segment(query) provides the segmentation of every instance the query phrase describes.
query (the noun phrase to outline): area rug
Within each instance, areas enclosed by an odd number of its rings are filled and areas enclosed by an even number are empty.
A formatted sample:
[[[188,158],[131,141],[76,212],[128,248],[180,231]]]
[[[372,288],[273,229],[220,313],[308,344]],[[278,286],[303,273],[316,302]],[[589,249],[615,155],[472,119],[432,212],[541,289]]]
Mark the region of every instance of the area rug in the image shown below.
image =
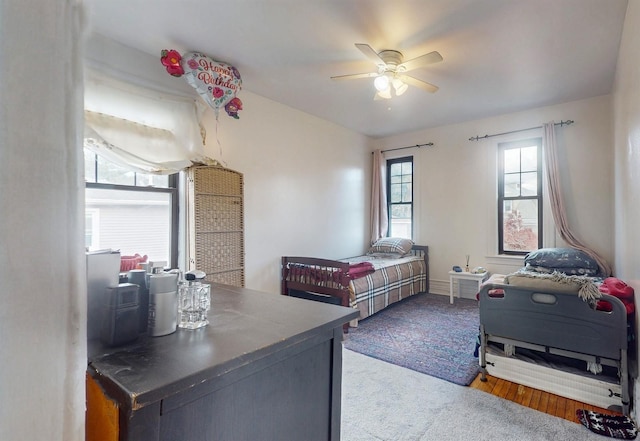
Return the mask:
[[[478,335],[479,315],[477,300],[455,298],[455,303],[451,306],[448,296],[429,294],[418,294],[395,304],[359,322],[358,327],[349,329],[344,341],[344,347],[353,351],[445,380],[459,385],[468,386],[479,373],[478,359],[474,355]]]
[[[343,350],[341,441],[574,441],[615,441],[590,431],[582,425],[538,411],[470,387],[465,387],[348,350]]]

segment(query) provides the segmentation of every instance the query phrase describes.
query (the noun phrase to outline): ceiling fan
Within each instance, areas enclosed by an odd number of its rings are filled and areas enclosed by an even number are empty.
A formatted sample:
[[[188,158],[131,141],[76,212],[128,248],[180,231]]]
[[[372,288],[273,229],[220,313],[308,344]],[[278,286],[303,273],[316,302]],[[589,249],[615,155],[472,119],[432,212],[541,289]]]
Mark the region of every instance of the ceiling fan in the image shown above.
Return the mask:
[[[391,99],[392,85],[396,96],[402,95],[407,89],[409,84],[431,93],[436,92],[439,88],[434,85],[405,74],[405,72],[431,64],[444,60],[437,50],[403,62],[403,54],[395,50],[384,50],[377,52],[367,44],[355,44],[356,47],[368,58],[375,63],[378,68],[377,72],[344,75],[330,77],[334,80],[340,80],[366,78],[375,78],[374,85],[377,91],[373,99]]]

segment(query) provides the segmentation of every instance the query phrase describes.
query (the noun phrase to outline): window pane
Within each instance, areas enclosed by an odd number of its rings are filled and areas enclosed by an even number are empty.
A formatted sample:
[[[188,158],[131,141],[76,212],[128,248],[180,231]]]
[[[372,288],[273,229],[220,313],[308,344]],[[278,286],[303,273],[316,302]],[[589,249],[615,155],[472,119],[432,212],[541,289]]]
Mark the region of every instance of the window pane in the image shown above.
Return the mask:
[[[505,200],[503,223],[503,239],[504,251],[525,252],[538,249],[538,200],[512,200],[508,206]]]
[[[135,173],[127,170],[114,163],[109,162],[98,156],[97,160],[98,162],[98,182],[103,183],[125,185],[135,185]]]
[[[526,147],[521,149],[521,171],[526,172],[533,171],[537,170],[538,163],[537,158],[537,149],[536,145],[531,147]]]
[[[390,199],[391,203],[397,203],[402,202],[402,186],[400,185],[391,185],[390,188]]]
[[[136,186],[149,186],[161,188],[168,188],[168,175],[158,175],[148,174],[136,173]]]
[[[390,176],[390,183],[393,184],[398,184],[402,182],[402,178],[400,175]]]
[[[170,262],[171,216],[171,195],[166,193],[145,191],[133,191],[87,188],[85,194],[86,219],[92,221],[91,229],[86,231],[87,241],[86,246],[92,251],[98,247],[102,249],[119,249],[122,255],[132,255],[137,253],[141,255],[147,255],[150,260],[157,260]]]
[[[508,149],[504,150],[504,173],[515,173],[520,171],[520,149],[515,148],[513,149]]]
[[[411,183],[407,183],[409,184],[404,184],[401,186],[402,192],[402,202],[408,203],[412,202],[412,187]]]
[[[402,166],[402,174],[405,175],[412,175],[412,162],[405,162],[401,164]]]
[[[411,230],[412,232],[411,224],[411,220],[409,219],[407,220],[392,220],[389,229],[389,236],[392,237],[411,239],[412,237]]]
[[[389,236],[394,237],[398,237],[412,239],[412,207],[409,203],[405,205],[395,205],[391,207],[391,219],[389,229]]]
[[[523,196],[536,196],[538,188],[537,185],[537,172],[531,172],[527,173],[522,173],[521,178],[522,179],[521,194]]]
[[[520,174],[516,173],[514,174],[509,174],[504,176],[504,197],[516,197],[520,196]]]
[[[85,182],[96,182],[95,178],[96,173],[95,169],[96,165],[96,154],[92,152],[85,149],[84,154],[84,164]]]
[[[92,209],[87,209],[85,212],[85,247],[90,250],[96,250],[101,249],[99,239],[98,229],[99,221],[99,211]]]
[[[402,174],[402,168],[400,163],[393,163],[395,164],[391,164],[390,171],[390,177],[398,176]]]
[[[391,215],[392,219],[411,219],[411,205],[407,204],[402,204],[404,205],[395,205],[391,207]]]

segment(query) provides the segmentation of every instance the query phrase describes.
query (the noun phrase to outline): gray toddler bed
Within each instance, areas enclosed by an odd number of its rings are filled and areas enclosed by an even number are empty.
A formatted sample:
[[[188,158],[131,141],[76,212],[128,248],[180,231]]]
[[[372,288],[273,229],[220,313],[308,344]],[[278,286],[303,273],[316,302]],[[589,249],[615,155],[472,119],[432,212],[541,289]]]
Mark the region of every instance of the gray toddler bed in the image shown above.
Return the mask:
[[[489,346],[492,342],[501,344],[517,352],[520,348],[546,354],[553,354],[575,360],[580,360],[598,366],[610,366],[617,370],[617,382],[619,386],[619,393],[606,386],[602,394],[620,394],[618,401],[624,414],[629,415],[630,385],[627,334],[627,313],[624,305],[618,298],[605,294],[598,300],[611,304],[610,311],[595,309],[595,302],[585,300],[575,291],[545,289],[535,286],[512,286],[508,284],[489,283],[484,285],[479,293],[480,331],[480,342],[479,361],[481,368],[481,380],[486,381],[488,363],[487,358]]]

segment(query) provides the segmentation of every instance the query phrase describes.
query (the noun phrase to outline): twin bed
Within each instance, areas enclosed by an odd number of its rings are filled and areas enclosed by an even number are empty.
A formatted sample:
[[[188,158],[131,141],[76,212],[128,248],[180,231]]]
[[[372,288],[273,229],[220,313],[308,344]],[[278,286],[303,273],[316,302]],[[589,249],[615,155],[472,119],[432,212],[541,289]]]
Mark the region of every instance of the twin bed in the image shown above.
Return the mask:
[[[503,277],[495,275],[484,284],[478,295],[480,314],[480,344],[479,357],[482,379],[486,379],[486,374],[604,408],[614,409],[629,415],[632,389],[631,380],[635,375],[633,364],[635,345],[633,291],[617,278],[598,278],[597,269],[589,260],[589,268],[584,267],[585,255],[579,251],[565,248],[540,250],[527,256],[525,269]],[[542,261],[552,266],[539,266]]]
[[[406,239],[384,238],[375,243],[368,251],[366,255],[337,260],[333,260],[309,257],[282,257],[282,273],[281,282],[282,294],[337,304],[358,309],[360,313],[359,319],[364,319],[394,303],[413,295],[428,291],[429,287],[428,247],[417,245]],[[350,326],[357,326],[357,320],[353,320]]]

